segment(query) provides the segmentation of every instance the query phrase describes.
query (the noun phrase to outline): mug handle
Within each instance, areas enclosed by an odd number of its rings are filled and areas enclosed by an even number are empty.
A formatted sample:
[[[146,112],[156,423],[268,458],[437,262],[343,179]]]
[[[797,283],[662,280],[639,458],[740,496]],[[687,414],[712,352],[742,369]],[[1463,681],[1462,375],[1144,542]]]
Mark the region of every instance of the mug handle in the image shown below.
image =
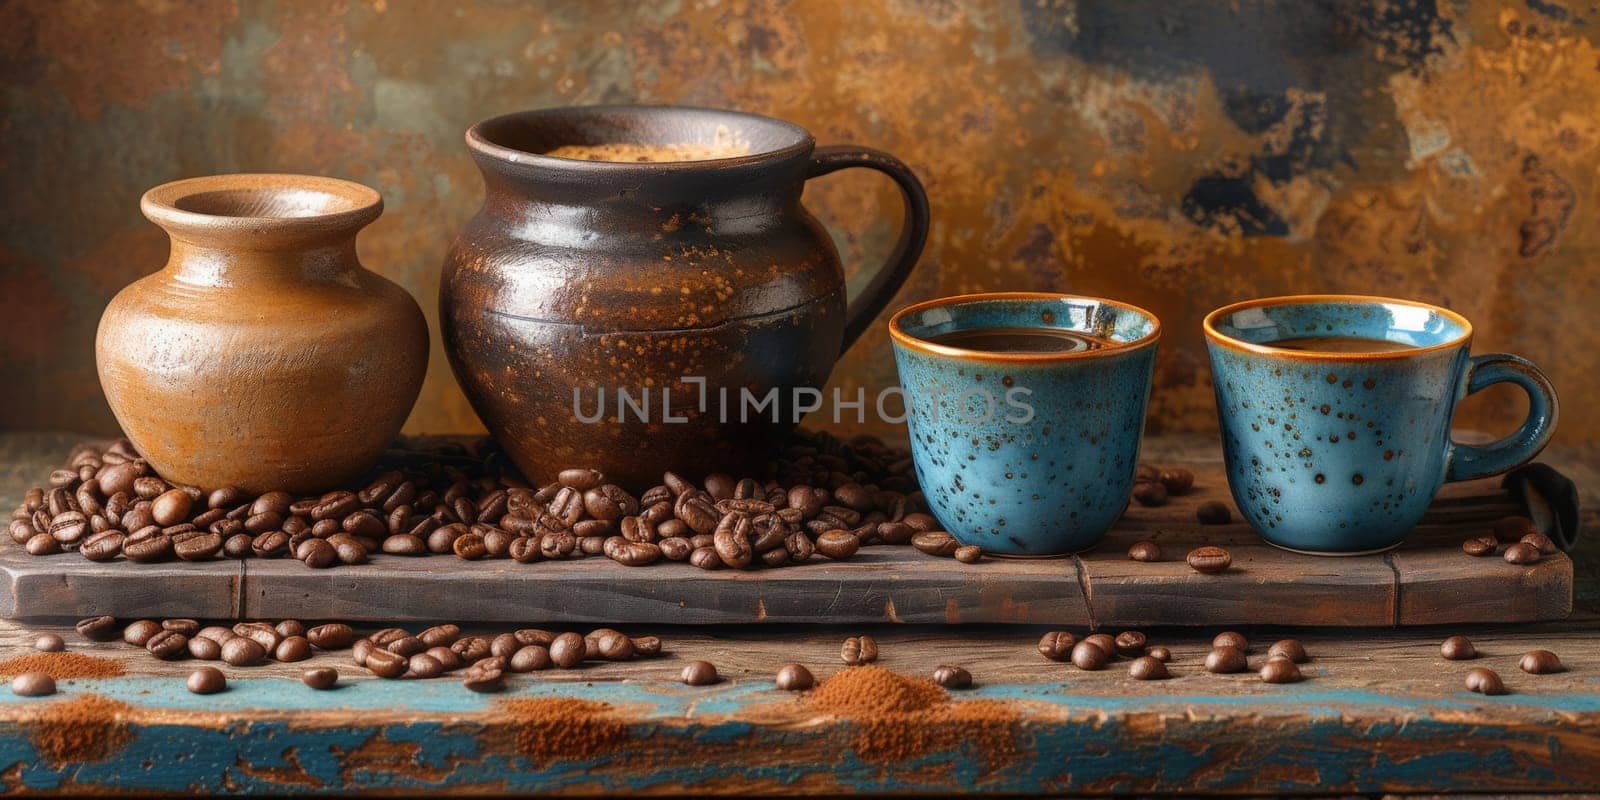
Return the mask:
[[[1547,444],[1555,429],[1559,410],[1556,394],[1548,377],[1532,363],[1516,355],[1493,353],[1470,358],[1467,394],[1473,394],[1496,383],[1511,382],[1521,387],[1529,398],[1529,413],[1522,425],[1512,434],[1488,445],[1478,446],[1451,443],[1445,481],[1461,481],[1501,474],[1532,460]]]
[[[806,180],[851,167],[862,167],[879,171],[893,179],[900,189],[906,210],[898,240],[887,260],[868,275],[864,286],[855,297],[847,298],[846,321],[840,355],[844,353],[871,324],[904,282],[921,254],[929,231],[930,215],[926,194],[920,181],[908,166],[890,154],[870,148],[840,145],[816,148]]]

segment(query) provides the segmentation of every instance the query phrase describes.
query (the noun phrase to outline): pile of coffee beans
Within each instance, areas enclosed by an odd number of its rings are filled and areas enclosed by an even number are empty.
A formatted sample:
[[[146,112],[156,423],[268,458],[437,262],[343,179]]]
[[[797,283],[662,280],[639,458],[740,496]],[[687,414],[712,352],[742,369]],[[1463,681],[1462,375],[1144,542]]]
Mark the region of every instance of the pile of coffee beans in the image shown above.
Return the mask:
[[[123,625],[111,615],[81,619],[76,625],[77,632],[90,641],[111,641],[118,639],[143,649],[161,660],[193,659],[223,662],[236,667],[258,666],[271,661],[290,663],[306,660],[316,652],[346,649],[356,640],[352,627],[342,623],[330,623],[308,627],[298,620],[288,619],[274,623],[262,621],[240,622],[231,626],[217,625],[202,626],[197,620],[180,618],[156,620],[140,619]]]
[[[308,498],[274,490],[253,498],[229,486],[210,490],[171,484],[158,476],[125,439],[104,448],[78,447],[44,487],[32,488],[11,517],[10,537],[36,556],[72,550],[93,561],[202,561],[217,558],[294,558],[313,568],[361,564],[374,552],[403,556],[451,554],[465,560],[508,558],[525,563],[602,555],[629,567],[674,560],[707,569],[783,566],[814,558],[847,559],[869,544],[912,545],[924,552],[974,563],[983,557],[980,548],[960,546],[927,511],[907,453],[868,436],[842,441],[826,433],[797,432],[760,479],[712,472],[699,486],[671,472],[637,496],[592,469],[570,468],[544,487],[528,486],[490,441],[474,452],[455,444],[424,451],[393,451],[364,485]]]
[[[1167,664],[1173,659],[1170,648],[1149,644],[1147,635],[1138,631],[1125,631],[1114,637],[1104,633],[1095,633],[1078,640],[1070,631],[1057,630],[1046,632],[1037,644],[1037,651],[1050,661],[1069,661],[1081,670],[1094,671],[1104,669],[1118,657],[1130,659],[1129,676],[1136,680],[1162,680],[1172,676]],[[1272,644],[1259,670],[1260,679],[1269,683],[1293,682],[1303,679],[1297,664],[1309,660],[1305,648],[1299,640],[1285,639]],[[1204,660],[1205,671],[1218,674],[1243,672],[1249,668],[1247,654],[1250,648],[1247,639],[1239,632],[1229,631],[1216,635]]]
[[[1195,479],[1193,472],[1187,468],[1171,467],[1167,468],[1141,463],[1136,468],[1134,485],[1131,492],[1132,498],[1143,506],[1152,507],[1165,505],[1170,497],[1185,494],[1193,487]]]
[[[1490,532],[1469,538],[1462,543],[1462,550],[1468,555],[1478,557],[1495,555],[1498,550],[1509,564],[1530,565],[1558,552],[1559,548],[1551,538],[1540,530],[1533,520],[1525,516],[1507,516],[1497,521]],[[1499,551],[1499,547],[1504,542],[1504,551]]]

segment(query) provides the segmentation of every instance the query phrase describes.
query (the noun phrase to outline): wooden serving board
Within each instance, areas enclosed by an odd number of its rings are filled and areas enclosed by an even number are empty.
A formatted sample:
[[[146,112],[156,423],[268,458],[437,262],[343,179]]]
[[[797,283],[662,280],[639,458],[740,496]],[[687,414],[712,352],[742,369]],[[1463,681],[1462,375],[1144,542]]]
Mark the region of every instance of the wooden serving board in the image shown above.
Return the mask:
[[[677,562],[627,568],[603,558],[525,565],[502,559],[468,562],[447,555],[412,558],[378,555],[367,565],[314,571],[291,559],[140,565],[120,560],[97,565],[74,553],[35,558],[13,545],[0,552],[0,618],[63,619],[111,612],[121,617],[282,618],[397,621],[557,622],[623,624],[837,623],[1001,623],[1073,626],[1238,625],[1376,626],[1529,621],[1564,618],[1572,608],[1573,563],[1562,553],[1527,567],[1464,555],[1459,546],[1466,536],[1485,532],[1498,517],[1525,512],[1494,479],[1447,485],[1406,545],[1387,554],[1342,558],[1305,556],[1266,546],[1245,523],[1203,527],[1196,522],[1195,507],[1209,498],[1231,503],[1218,462],[1195,463],[1196,489],[1157,509],[1132,505],[1101,547],[1076,557],[1038,560],[992,559],[969,565],[902,547],[874,546],[841,563],[819,558],[806,565],[746,572],[704,571]],[[1234,566],[1223,575],[1198,575],[1183,560],[1186,551],[1205,542],[1229,549]],[[1165,561],[1144,564],[1126,559],[1128,545],[1146,537],[1162,544]]]

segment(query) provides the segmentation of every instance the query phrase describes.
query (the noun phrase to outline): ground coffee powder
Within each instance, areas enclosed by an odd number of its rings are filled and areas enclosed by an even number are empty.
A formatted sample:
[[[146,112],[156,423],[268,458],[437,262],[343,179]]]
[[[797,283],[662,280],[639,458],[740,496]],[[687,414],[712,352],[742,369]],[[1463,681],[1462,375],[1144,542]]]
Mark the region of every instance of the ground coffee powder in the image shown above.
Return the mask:
[[[627,742],[629,734],[626,722],[614,716],[612,705],[602,702],[565,698],[512,698],[499,703],[499,708],[513,718],[510,726],[517,751],[538,764],[558,759],[584,760],[604,754]]]
[[[134,737],[128,729],[128,720],[134,708],[130,705],[94,694],[86,694],[40,706],[20,720],[29,732],[31,742],[42,757],[54,764],[95,762],[105,759],[127,745]]]
[[[951,702],[948,693],[932,681],[900,675],[882,667],[864,666],[845,669],[826,680],[806,699],[818,711],[851,719],[860,728],[851,745],[861,758],[879,763],[907,761],[942,752],[954,752],[970,746],[991,770],[1014,762],[1019,754],[1015,727],[1021,715],[1004,702],[984,700]]]
[[[28,672],[42,672],[58,680],[82,678],[116,677],[124,674],[124,668],[118,661],[72,652],[42,652],[27,654],[0,662],[0,676],[11,677]]]

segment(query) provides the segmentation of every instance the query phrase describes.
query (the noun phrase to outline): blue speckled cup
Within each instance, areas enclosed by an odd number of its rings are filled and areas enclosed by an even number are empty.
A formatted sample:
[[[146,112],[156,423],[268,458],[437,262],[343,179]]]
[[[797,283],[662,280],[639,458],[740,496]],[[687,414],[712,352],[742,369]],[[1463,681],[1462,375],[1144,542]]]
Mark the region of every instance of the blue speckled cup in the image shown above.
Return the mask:
[[[1455,312],[1422,303],[1369,297],[1316,295],[1255,300],[1220,308],[1203,321],[1211,361],[1230,489],[1241,513],[1268,542],[1287,549],[1318,554],[1353,555],[1396,547],[1421,518],[1442,483],[1503,473],[1532,459],[1549,440],[1557,420],[1557,399],[1548,378],[1528,361],[1507,353],[1469,357],[1471,324]],[[1449,432],[1455,406],[1467,395],[1500,382],[1511,382],[1525,389],[1531,402],[1528,418],[1512,436],[1482,447],[1452,443]],[[1408,344],[1412,349],[1381,352],[1320,352],[1273,347],[1271,342],[1308,337],[1352,337]]]
[[[1158,319],[1142,309],[1106,300],[1047,293],[996,293],[943,298],[907,307],[890,320],[890,332],[905,400],[914,466],[932,513],[963,544],[978,545],[991,555],[1050,556],[1080,551],[1096,544],[1125,510],[1134,477],[1159,332]],[[995,353],[936,344],[927,340],[960,330],[1049,327],[1087,334],[1110,342],[1100,349],[1044,353]]]

